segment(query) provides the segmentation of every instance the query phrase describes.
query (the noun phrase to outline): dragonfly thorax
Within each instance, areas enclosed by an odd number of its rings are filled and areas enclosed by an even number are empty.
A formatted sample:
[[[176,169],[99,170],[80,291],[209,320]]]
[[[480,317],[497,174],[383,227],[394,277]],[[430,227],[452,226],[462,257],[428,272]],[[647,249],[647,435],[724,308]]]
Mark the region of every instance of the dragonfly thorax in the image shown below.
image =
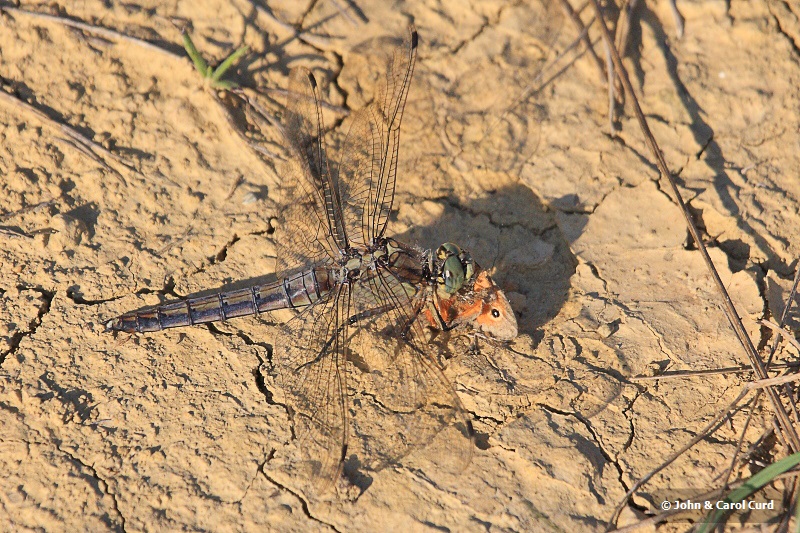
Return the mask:
[[[370,261],[370,254],[363,255],[358,249],[350,247],[347,251],[340,262],[339,277],[341,281],[346,283],[355,281],[359,279],[365,262]]]
[[[412,265],[415,261],[411,257],[410,250],[392,239],[381,238],[365,249],[350,248],[344,255],[340,263],[339,279],[346,282],[352,282],[357,280],[366,272],[375,271],[381,268],[409,268],[409,258]]]

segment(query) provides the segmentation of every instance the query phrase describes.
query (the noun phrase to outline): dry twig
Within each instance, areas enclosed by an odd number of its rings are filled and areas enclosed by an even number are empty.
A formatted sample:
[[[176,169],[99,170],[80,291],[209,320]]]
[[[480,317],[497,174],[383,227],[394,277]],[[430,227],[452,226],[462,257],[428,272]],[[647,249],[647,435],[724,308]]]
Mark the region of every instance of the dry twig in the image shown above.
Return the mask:
[[[609,521],[609,525],[606,531],[610,531],[613,525],[617,520],[622,510],[632,495],[642,486],[655,476],[659,472],[671,464],[680,456],[715,430],[723,423],[733,416],[733,410],[750,391],[744,388],[738,396],[693,438],[686,444],[672,454],[659,465],[632,485],[615,509]]]
[[[81,30],[91,34],[99,36],[114,42],[122,41],[149,49],[149,50],[169,55],[174,58],[182,59],[182,56],[145,40],[131,36],[106,28],[89,24],[69,18],[12,7],[4,6],[0,6],[0,12],[5,12],[23,15],[48,21]]]
[[[44,201],[28,206],[21,208],[15,211],[4,213],[0,216],[0,220],[5,220],[30,212],[36,211],[55,204],[58,198],[52,198],[52,199]]]
[[[643,528],[665,522],[669,517],[688,512],[685,510],[673,508],[630,525],[614,530],[614,533],[629,533],[647,531]],[[693,498],[698,501],[709,500],[719,498],[724,492],[723,487],[698,495]],[[775,476],[774,480],[795,479],[800,475],[800,470],[791,470]],[[739,487],[744,484],[747,480],[739,480],[729,485],[729,488],[734,489]]]
[[[690,378],[738,373],[746,373],[753,372],[752,367],[744,366],[738,366],[736,367],[716,368],[712,369],[696,370],[667,371],[657,375],[647,376],[639,376],[629,377],[628,380],[632,382],[661,381],[661,380]],[[774,364],[770,365],[769,371],[773,371],[785,368],[796,368],[800,367],[800,362],[794,362]]]
[[[604,38],[608,44],[615,69],[631,101],[646,143],[655,159],[661,175],[666,179],[683,215],[691,235],[722,298],[726,315],[753,368],[760,379],[768,379],[765,366],[745,329],[727,290],[718,273],[689,210],[684,201],[677,184],[651,131],[637,99],[626,70],[616,49],[613,45],[613,40],[605,23],[598,0],[592,0]],[[776,391],[770,389],[766,389],[780,426],[782,437],[793,450],[800,451],[800,439]]]
[[[783,328],[771,321],[762,319],[758,321],[759,324],[764,326],[776,333],[789,343],[797,349],[800,350],[800,342],[791,333],[787,331]],[[773,368],[770,364],[769,369]]]
[[[580,17],[572,7],[568,0],[560,0],[563,10],[567,16],[573,23],[581,37],[580,38],[590,55],[593,59],[601,79],[606,79],[606,68],[604,62],[597,54],[591,42],[588,37],[587,30],[587,26],[584,25]]]
[[[725,313],[754,370],[760,379],[768,379],[766,368],[744,327],[733,303],[710,257],[696,225],[685,203],[660,149],[650,130],[617,49],[613,45],[613,40],[605,23],[598,0],[592,0],[603,36],[608,46],[615,69],[632,104],[646,143],[655,159],[662,177],[666,179],[680,208],[693,239],[723,300]],[[787,412],[776,391],[768,387],[766,391],[776,415],[781,437],[793,451],[800,451],[800,440]],[[610,520],[610,524],[615,523],[622,509],[634,491],[678,456],[705,436],[712,426],[708,427],[691,441],[689,446],[672,456],[659,467],[637,482],[616,508]],[[737,403],[749,392],[745,388],[729,409]],[[730,412],[725,412],[725,417],[730,416]]]

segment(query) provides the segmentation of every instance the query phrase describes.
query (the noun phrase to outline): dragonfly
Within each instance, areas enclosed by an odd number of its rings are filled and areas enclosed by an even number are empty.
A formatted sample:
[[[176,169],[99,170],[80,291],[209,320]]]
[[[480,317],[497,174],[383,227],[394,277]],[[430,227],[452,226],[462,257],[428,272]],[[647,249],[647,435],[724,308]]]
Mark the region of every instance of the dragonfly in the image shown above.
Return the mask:
[[[293,156],[281,173],[280,200],[282,208],[276,239],[276,281],[168,303],[118,316],[106,324],[108,330],[141,333],[287,310],[291,316],[282,323],[281,341],[275,344],[272,358],[298,443],[296,459],[287,460],[287,469],[324,491],[337,480],[353,448],[370,457],[370,466],[391,464],[417,448],[426,446],[447,427],[456,436],[447,440],[447,452],[455,463],[468,464],[473,445],[473,429],[455,390],[444,373],[432,339],[442,332],[456,332],[501,343],[513,340],[518,332],[515,315],[503,291],[463,248],[446,242],[433,251],[397,241],[388,229],[395,201],[401,123],[419,46],[417,30],[411,27],[402,44],[391,53],[374,101],[355,115],[336,166],[328,157],[317,80],[309,70],[299,67],[291,72],[283,129]],[[376,417],[354,416],[368,402]],[[357,429],[358,443],[351,442],[352,430]],[[370,430],[368,420],[380,420]]]

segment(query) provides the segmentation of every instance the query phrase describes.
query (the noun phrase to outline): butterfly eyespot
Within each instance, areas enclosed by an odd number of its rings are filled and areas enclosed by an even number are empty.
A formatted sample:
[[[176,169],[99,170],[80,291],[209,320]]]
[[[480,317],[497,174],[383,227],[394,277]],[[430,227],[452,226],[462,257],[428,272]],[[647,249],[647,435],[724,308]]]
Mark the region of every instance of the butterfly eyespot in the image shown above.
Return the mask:
[[[497,309],[492,309],[491,314],[494,318],[499,318],[500,316],[500,311]]]

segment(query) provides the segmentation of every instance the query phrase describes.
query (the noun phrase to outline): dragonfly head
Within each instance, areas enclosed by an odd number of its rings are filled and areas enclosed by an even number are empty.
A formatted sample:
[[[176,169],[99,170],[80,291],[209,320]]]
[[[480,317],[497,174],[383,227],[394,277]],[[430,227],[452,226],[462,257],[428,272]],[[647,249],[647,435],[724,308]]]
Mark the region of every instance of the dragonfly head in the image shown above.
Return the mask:
[[[469,253],[452,243],[444,243],[437,249],[436,256],[436,260],[438,265],[437,288],[442,296],[446,298],[456,293],[467,283],[472,282],[475,272],[475,264]]]

